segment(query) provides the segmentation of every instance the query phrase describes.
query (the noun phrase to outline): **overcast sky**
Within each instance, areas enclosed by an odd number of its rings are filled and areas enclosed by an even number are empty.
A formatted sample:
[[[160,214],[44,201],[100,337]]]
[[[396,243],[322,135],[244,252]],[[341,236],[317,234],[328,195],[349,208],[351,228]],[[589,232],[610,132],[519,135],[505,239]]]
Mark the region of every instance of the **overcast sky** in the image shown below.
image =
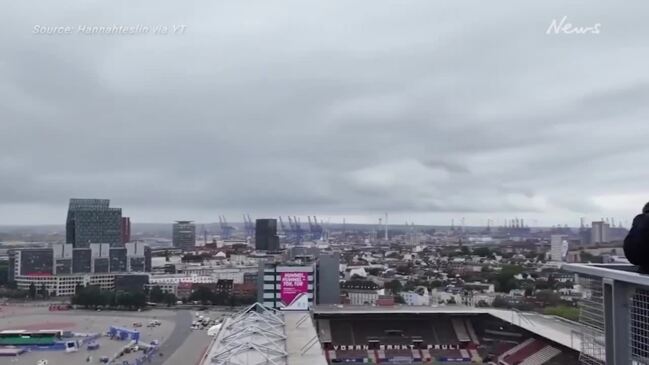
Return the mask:
[[[467,224],[485,224],[486,220],[522,217],[531,225],[578,224],[580,216],[595,220],[604,216],[629,221],[649,198],[649,3],[645,1],[539,1],[534,5],[521,1],[346,0],[342,1],[24,1],[6,2],[0,15],[0,224],[63,223],[69,197],[109,198],[136,222],[165,222],[180,219],[214,222],[220,213],[237,222],[244,211],[254,217],[313,214],[336,221],[374,222],[385,212],[397,223],[446,224],[465,216]],[[80,35],[78,26],[150,26],[151,32],[134,35]],[[545,34],[551,23],[564,17],[575,26],[591,27],[599,23],[599,34]],[[35,27],[71,26],[72,35],[34,34]],[[169,26],[169,35],[155,35],[154,27]],[[183,33],[172,28],[185,25]]]

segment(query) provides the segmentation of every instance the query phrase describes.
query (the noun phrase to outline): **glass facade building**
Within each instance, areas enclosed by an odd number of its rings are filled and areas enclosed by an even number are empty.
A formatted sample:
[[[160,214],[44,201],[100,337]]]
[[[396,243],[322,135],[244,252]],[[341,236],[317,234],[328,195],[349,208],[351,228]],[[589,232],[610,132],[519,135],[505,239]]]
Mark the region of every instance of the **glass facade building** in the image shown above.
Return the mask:
[[[91,252],[90,248],[74,248],[73,251],[72,269],[73,273],[91,273]]]
[[[123,248],[110,248],[110,272],[127,272],[127,251],[125,247]]]
[[[70,199],[69,208],[66,223],[66,237],[67,243],[73,244],[74,248],[80,248],[89,247],[90,243],[106,243],[113,247],[118,247],[122,245],[122,215],[121,208],[110,208],[108,199]]]
[[[190,221],[177,221],[173,226],[172,238],[174,247],[182,249],[184,251],[192,251],[195,249],[196,233],[196,229],[194,224]]]
[[[257,250],[262,250],[275,251],[279,250],[279,238],[277,234],[277,219],[257,219],[255,229],[255,246]]]

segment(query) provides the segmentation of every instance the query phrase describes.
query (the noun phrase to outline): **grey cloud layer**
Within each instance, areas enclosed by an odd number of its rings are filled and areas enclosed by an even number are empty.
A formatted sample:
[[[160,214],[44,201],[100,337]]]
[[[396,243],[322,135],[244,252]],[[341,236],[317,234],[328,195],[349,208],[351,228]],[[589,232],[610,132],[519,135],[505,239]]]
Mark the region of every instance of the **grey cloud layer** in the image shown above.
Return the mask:
[[[435,213],[468,214],[482,220],[495,214],[529,214],[545,222],[567,221],[579,215],[602,215],[610,208],[597,203],[596,197],[629,194],[649,197],[648,170],[642,167],[648,151],[649,85],[647,3],[633,0],[610,10],[607,3],[550,1],[535,6],[518,2],[450,1],[373,1],[269,2],[154,2],[139,6],[127,2],[51,3],[13,2],[0,19],[5,28],[0,36],[0,219],[10,223],[58,222],[70,196],[109,197],[143,221],[175,218],[178,211],[201,218],[209,212],[309,213],[369,215],[388,210],[397,216],[433,217]],[[34,25],[187,24],[187,32],[178,36],[37,36],[30,33]],[[600,35],[545,35],[551,20],[566,15],[577,25],[603,24]],[[615,214],[632,214],[631,208],[616,208]]]

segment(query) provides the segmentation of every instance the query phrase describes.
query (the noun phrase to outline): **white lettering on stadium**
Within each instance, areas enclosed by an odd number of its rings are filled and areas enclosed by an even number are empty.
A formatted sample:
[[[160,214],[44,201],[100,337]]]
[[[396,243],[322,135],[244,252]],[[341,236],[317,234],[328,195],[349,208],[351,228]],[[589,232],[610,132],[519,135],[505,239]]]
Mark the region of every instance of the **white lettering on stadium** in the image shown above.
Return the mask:
[[[457,345],[442,345],[438,344],[430,345],[418,345],[416,346],[411,344],[409,345],[379,345],[378,350],[411,350],[421,348],[440,350],[459,350],[461,346]],[[340,350],[344,351],[349,350],[370,350],[369,345],[333,345],[333,350]]]

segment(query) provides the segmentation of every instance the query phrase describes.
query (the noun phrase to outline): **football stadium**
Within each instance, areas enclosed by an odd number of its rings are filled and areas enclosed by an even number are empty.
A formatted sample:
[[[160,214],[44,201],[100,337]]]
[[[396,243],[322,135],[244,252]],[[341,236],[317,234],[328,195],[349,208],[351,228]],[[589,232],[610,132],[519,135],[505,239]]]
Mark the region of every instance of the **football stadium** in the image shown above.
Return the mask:
[[[457,306],[441,307],[365,307],[334,305],[315,307],[312,314],[315,327],[328,364],[352,363],[415,364],[474,363],[492,363],[502,365],[556,365],[577,364],[581,345],[581,326],[577,323],[563,320],[552,316],[503,310],[473,308]]]
[[[286,365],[290,364],[329,365],[347,363],[399,364],[472,364],[481,363],[503,365],[567,365],[578,364],[584,329],[580,324],[553,316],[507,310],[458,306],[423,307],[411,306],[389,306],[317,305],[308,310],[277,310],[256,303],[225,319],[199,363],[204,365],[263,364]]]

